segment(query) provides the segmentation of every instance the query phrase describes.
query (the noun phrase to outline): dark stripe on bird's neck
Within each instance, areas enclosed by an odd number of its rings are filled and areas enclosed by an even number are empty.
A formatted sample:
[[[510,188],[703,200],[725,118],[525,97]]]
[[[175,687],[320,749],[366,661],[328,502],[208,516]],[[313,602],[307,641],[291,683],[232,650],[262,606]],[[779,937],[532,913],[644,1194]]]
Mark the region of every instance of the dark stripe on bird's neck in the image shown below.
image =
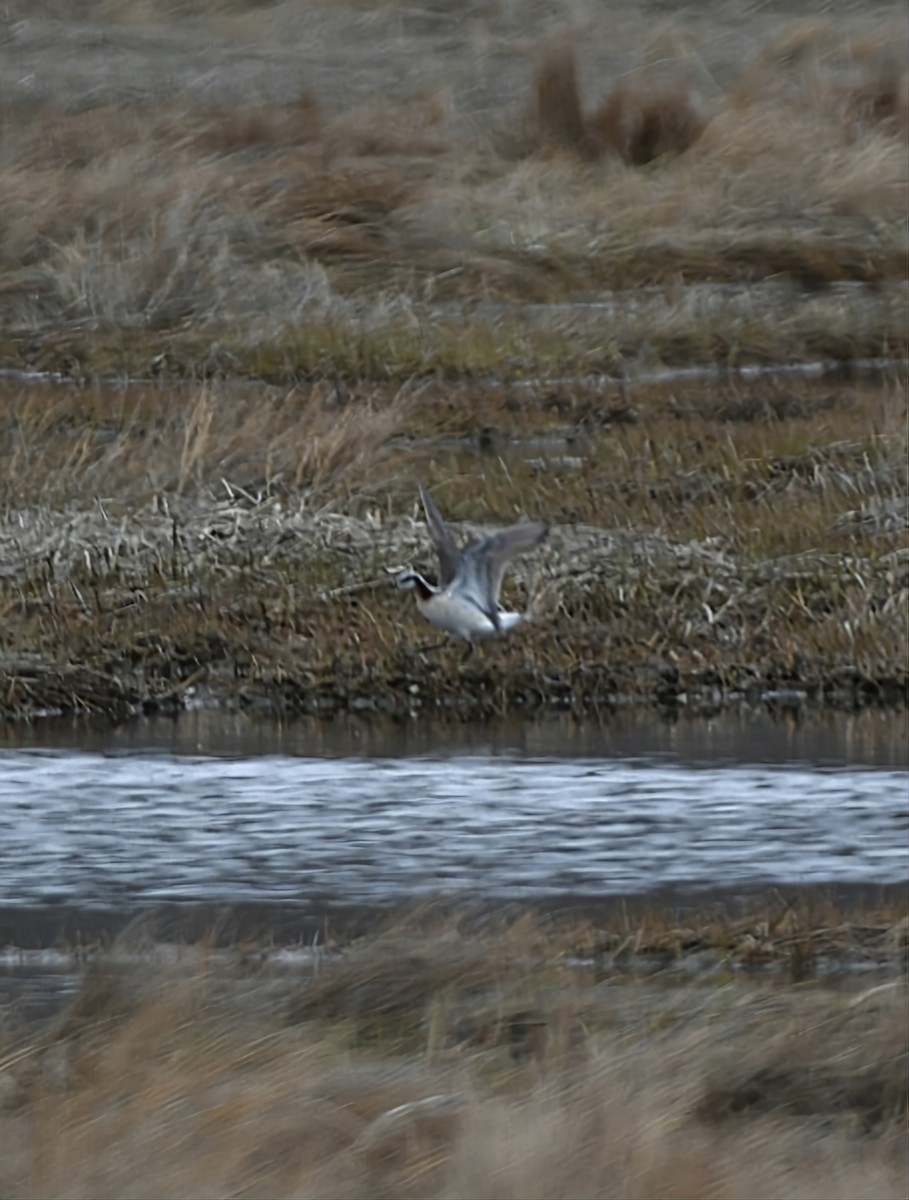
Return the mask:
[[[424,601],[431,599],[437,592],[433,585],[426,580],[423,576],[415,571],[413,577],[415,591],[417,591],[418,597]]]

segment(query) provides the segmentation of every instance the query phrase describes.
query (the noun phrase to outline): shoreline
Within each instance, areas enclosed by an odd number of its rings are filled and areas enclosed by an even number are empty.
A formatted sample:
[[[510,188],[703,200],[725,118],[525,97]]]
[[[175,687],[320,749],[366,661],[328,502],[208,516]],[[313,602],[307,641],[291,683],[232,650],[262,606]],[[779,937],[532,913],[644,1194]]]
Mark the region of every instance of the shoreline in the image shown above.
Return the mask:
[[[823,713],[904,712],[909,706],[909,677],[865,676],[851,667],[826,668],[822,664],[801,674],[769,667],[765,676],[750,666],[730,669],[725,680],[712,668],[682,676],[672,669],[644,667],[637,672],[586,664],[558,675],[525,667],[504,676],[490,674],[494,668],[455,668],[456,674],[439,679],[445,663],[434,667],[417,658],[390,678],[369,671],[302,683],[287,673],[239,689],[228,677],[213,682],[206,671],[195,671],[168,691],[145,692],[140,676],[125,677],[72,664],[62,666],[31,657],[0,661],[0,720],[25,724],[69,717],[108,721],[111,728],[142,717],[221,712],[228,718],[240,713],[266,720],[313,717],[329,722],[344,716],[395,722],[478,723],[517,717],[533,721],[548,715],[569,715],[577,719],[604,719],[634,710],[668,718],[679,711],[706,719],[728,713],[766,712],[799,716]],[[619,677],[629,691],[616,690]]]
[[[515,899],[469,898],[463,895],[430,895],[383,903],[350,905],[339,899],[315,896],[298,902],[228,902],[172,901],[129,909],[71,904],[0,905],[0,943],[14,953],[55,949],[85,962],[112,953],[140,954],[156,946],[203,950],[232,950],[268,961],[269,955],[291,947],[343,951],[397,929],[419,929],[424,922],[448,924],[484,937],[483,930],[525,921],[550,933],[555,945],[590,960],[617,953],[625,966],[632,958],[673,960],[705,954],[745,965],[786,965],[793,954],[837,962],[896,961],[909,945],[909,877],[905,883],[792,884],[727,886],[663,887],[651,892],[527,896]]]

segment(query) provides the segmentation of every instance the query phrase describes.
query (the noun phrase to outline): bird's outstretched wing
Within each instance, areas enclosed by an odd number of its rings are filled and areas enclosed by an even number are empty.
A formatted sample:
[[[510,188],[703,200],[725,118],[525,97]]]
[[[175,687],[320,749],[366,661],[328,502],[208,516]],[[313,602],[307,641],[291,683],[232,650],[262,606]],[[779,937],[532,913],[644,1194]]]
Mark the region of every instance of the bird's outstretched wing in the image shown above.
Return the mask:
[[[505,570],[512,559],[537,547],[548,535],[548,527],[540,522],[522,522],[497,533],[470,543],[463,551],[461,557],[461,576],[462,586],[498,627],[498,601]]]
[[[461,553],[449,529],[428,492],[421,486],[419,490],[431,535],[438,551],[440,566],[439,586],[444,589],[454,580],[459,568]]]

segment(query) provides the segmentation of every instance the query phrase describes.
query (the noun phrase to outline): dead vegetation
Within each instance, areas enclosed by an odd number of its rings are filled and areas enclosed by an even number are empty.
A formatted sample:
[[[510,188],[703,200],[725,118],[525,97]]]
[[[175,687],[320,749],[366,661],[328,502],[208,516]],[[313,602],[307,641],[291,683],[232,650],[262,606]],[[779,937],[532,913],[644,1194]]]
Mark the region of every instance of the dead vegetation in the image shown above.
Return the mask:
[[[564,41],[545,51],[535,73],[537,119],[544,146],[555,149],[572,149],[588,159],[613,154],[630,166],[643,166],[665,156],[682,154],[698,141],[708,122],[698,102],[688,71],[677,56],[678,47],[651,47],[648,61],[614,85],[595,110],[586,115],[582,108],[574,48]]]
[[[198,7],[88,0],[76,10],[48,2],[4,10],[0,111],[0,364],[13,370],[0,407],[0,710],[11,715],[180,704],[187,692],[282,711],[382,710],[475,716],[558,707],[589,712],[637,698],[672,704],[790,687],[840,704],[903,703],[907,682],[905,392],[899,370],[876,389],[842,375],[828,385],[723,376],[750,364],[864,363],[907,356],[907,161],[902,9],[784,25],[770,9],[692,9],[670,26],[644,5],[556,4],[460,8],[211,3]],[[428,551],[412,507],[417,481],[432,484],[451,518],[486,526],[529,513],[555,525],[551,548],[516,573],[512,598],[539,618],[452,680],[453,661],[419,658],[420,627],[383,571]],[[715,371],[712,382],[664,373],[694,367]],[[62,381],[47,387],[27,373],[50,371]]]
[[[288,966],[248,953],[236,967],[201,948],[183,948],[176,967],[141,967],[122,944],[87,971],[80,993],[59,1016],[41,1022],[5,1019],[0,1034],[0,1186],[5,1194],[52,1196],[534,1196],[896,1197],[906,1194],[906,1063],[905,982],[892,974],[896,960],[867,986],[789,986],[741,977],[726,966],[691,976],[681,988],[671,969],[687,958],[670,924],[663,923],[669,951],[662,976],[628,973],[620,953],[592,962],[584,950],[606,942],[605,931],[570,920],[540,922],[528,915],[458,921],[428,908],[346,947]],[[729,944],[746,930],[744,920],[725,928]],[[887,927],[886,914],[864,914],[862,922]],[[642,943],[661,936],[653,922]]]
[[[138,706],[180,705],[186,692],[276,711],[434,713],[459,718],[563,708],[587,714],[641,697],[663,703],[718,703],[783,687],[845,706],[906,703],[907,491],[905,394],[902,385],[735,383],[705,391],[702,384],[615,389],[610,401],[599,388],[475,387],[467,408],[451,384],[351,388],[322,381],[308,388],[248,390],[212,381],[193,388],[13,388],[7,397],[0,530],[0,675],[5,713],[20,716],[53,710],[134,711]],[[418,482],[432,486],[447,517],[470,533],[529,514],[552,525],[547,548],[516,566],[510,599],[534,617],[524,629],[457,669],[452,651],[424,657],[422,619],[390,584],[389,569],[413,562],[434,570],[433,554],[415,500]]]
[[[761,322],[716,332],[703,313],[680,343],[674,331],[614,316],[598,339],[611,345],[609,368],[633,368],[642,361],[727,361],[824,352],[845,359],[871,354],[904,355],[907,197],[907,73],[896,48],[905,44],[905,13],[896,10],[781,27],[778,17],[745,7],[715,26],[712,10],[693,10],[673,26],[638,6],[476,10],[465,23],[458,10],[423,13],[398,5],[208,5],[194,13],[158,4],[95,2],[64,11],[52,5],[8,6],[0,54],[9,69],[0,99],[0,317],[0,364],[89,374],[142,373],[177,348],[191,374],[206,374],[219,346],[231,348],[230,372],[258,378],[280,363],[287,372],[314,369],[307,330],[346,375],[377,377],[402,340],[411,344],[399,371],[513,370],[514,327],[472,312],[479,302],[574,301],[659,284],[674,309],[680,284],[787,279],[815,288],[848,279],[887,291],[892,317],[865,321],[866,295],[841,296],[842,319],[831,324],[823,307],[803,310],[803,337],[793,346],[782,332],[801,307],[791,295]],[[523,339],[531,369],[546,368],[549,355],[538,328]],[[442,322],[450,345],[433,349]]]

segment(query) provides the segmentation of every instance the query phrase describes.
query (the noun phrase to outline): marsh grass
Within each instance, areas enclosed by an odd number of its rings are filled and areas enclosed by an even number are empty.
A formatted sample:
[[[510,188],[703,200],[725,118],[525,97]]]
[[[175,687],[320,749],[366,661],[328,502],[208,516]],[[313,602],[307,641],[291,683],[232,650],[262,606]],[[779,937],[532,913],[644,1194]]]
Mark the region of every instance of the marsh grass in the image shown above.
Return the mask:
[[[900,376],[874,388],[841,378],[829,384],[636,382],[669,366],[723,366],[907,356],[905,69],[897,55],[906,14],[895,7],[784,26],[770,9],[692,9],[670,26],[646,5],[543,4],[460,10],[384,5],[102,3],[7,5],[0,48],[10,68],[0,98],[0,364],[59,374],[73,386],[9,381],[0,412],[0,706],[7,715],[180,704],[188,692],[280,710],[330,712],[346,707],[473,716],[554,706],[589,712],[635,697],[677,704],[682,698],[792,686],[848,704],[906,700],[906,392]],[[414,502],[417,482],[428,483],[465,534],[531,514],[553,524],[549,548],[517,567],[505,597],[535,619],[459,672],[451,654],[420,658],[421,623],[389,583],[385,567],[433,560]],[[668,108],[697,119],[680,142]]]
[[[295,968],[271,964],[269,954],[240,953],[235,966],[201,947],[184,947],[172,968],[116,945],[87,971],[79,994],[55,1019],[4,1022],[0,1039],[0,1188],[20,1196],[264,1195],[717,1197],[900,1196],[906,1192],[906,1039],[904,982],[891,973],[900,955],[892,913],[864,914],[840,927],[875,930],[887,972],[868,987],[792,984],[733,973],[721,965],[680,974],[698,930],[729,948],[754,935],[768,946],[830,933],[815,921],[798,930],[799,909],[780,906],[776,921],[696,919],[680,930],[667,911],[622,931],[522,914],[460,921],[429,906]],[[637,973],[626,962],[663,943],[662,971]]]
[[[637,4],[604,14],[594,4],[476,12],[465,25],[457,12],[422,13],[398,5],[208,5],[192,14],[180,6],[93,3],[65,12],[47,4],[7,10],[4,50],[12,80],[0,97],[4,144],[0,163],[2,363],[135,373],[180,342],[190,374],[204,374],[214,345],[238,346],[229,370],[256,377],[269,360],[303,372],[325,364],[357,377],[431,370],[511,369],[515,336],[509,322],[473,321],[463,334],[439,305],[585,299],[616,289],[785,278],[816,289],[841,280],[900,285],[907,269],[907,74],[895,48],[905,41],[905,14],[897,9],[787,27],[750,5],[722,17],[706,8],[671,26]],[[824,304],[798,306],[732,327],[716,312],[654,322],[616,314],[605,339],[613,364],[649,357],[709,361],[763,355],[905,353],[905,294],[897,287],[886,319],[863,321],[866,298],[840,299],[838,321]],[[545,370],[552,355],[538,327],[521,356]]]
[[[712,688],[753,691],[789,683],[813,694],[905,702],[907,546],[905,395],[902,386],[745,384],[617,389],[610,404],[597,389],[473,388],[470,420],[450,383],[351,388],[323,380],[307,388],[250,390],[212,381],[188,388],[11,388],[7,395],[0,536],[6,568],[0,583],[6,710],[21,715],[50,707],[105,708],[104,679],[110,678],[110,707],[180,698],[190,685],[224,698],[316,713],[347,708],[478,715],[560,706],[586,712],[634,695],[667,699]],[[414,561],[433,571],[433,553],[414,499],[419,481],[430,486],[462,537],[531,514],[551,522],[549,545],[515,568],[507,599],[534,614],[531,623],[453,675],[447,654],[421,658],[422,621],[391,584],[388,569]],[[482,411],[482,437],[469,433]],[[544,437],[542,453],[526,438]]]

